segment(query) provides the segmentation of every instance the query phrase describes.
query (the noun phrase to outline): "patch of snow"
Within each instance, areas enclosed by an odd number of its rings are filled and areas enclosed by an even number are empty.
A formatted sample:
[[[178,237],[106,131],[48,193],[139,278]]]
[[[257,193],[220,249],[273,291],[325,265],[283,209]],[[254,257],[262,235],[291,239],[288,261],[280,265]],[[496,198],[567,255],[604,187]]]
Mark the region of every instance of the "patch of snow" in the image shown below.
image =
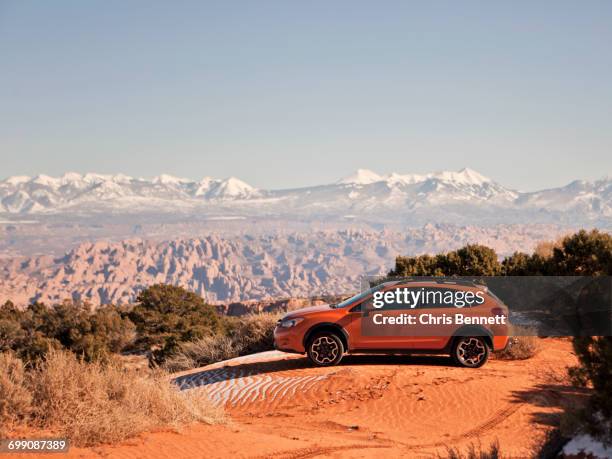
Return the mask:
[[[36,220],[13,220],[15,221],[9,220],[0,220],[0,224],[5,224],[9,225],[18,224],[33,224],[40,223]]]
[[[33,178],[30,182],[31,183],[44,186],[51,187],[56,187],[61,181],[61,180],[53,177],[47,176],[49,175],[40,174]]]
[[[578,435],[565,445],[563,449],[563,455],[578,455],[582,453],[586,455],[591,455],[596,458],[607,459],[612,458],[612,447],[607,447],[589,435]]]
[[[189,179],[181,178],[166,174],[162,174],[152,179],[152,183],[159,184],[165,184],[163,185],[172,184],[176,184],[187,183],[190,181]]]
[[[83,176],[81,174],[74,172],[65,172],[59,179],[62,184],[67,184],[75,182],[79,182],[83,180]]]
[[[243,216],[211,216],[205,218],[206,220],[215,221],[225,221],[240,220],[244,220],[247,218]]]
[[[5,184],[13,186],[15,186],[29,182],[32,178],[28,176],[11,176],[4,180],[4,181],[0,182],[0,184]]]
[[[134,180],[133,177],[123,174],[119,173],[112,176],[112,180],[117,183],[128,184],[132,181]]]
[[[213,184],[205,197],[218,199],[225,198],[247,198],[256,193],[256,189],[250,185],[234,177],[229,177],[229,178]]]
[[[388,185],[392,186],[398,184],[409,185],[421,182],[427,179],[427,175],[409,174],[405,174],[391,173],[387,178]]]
[[[417,174],[403,174],[393,173],[386,177],[387,183],[392,186],[397,184],[410,185],[427,181],[433,179],[444,182],[462,185],[471,185],[480,186],[492,182],[491,178],[486,177],[474,170],[469,168],[464,168],[458,171],[442,171],[423,175]]]
[[[444,171],[432,174],[431,173],[431,178],[435,178],[443,181],[466,185],[482,185],[490,182],[492,180],[469,168],[464,168],[456,172],[448,171]]]
[[[197,187],[193,195],[193,196],[197,197],[206,195],[214,181],[215,180],[211,177],[206,176],[208,177],[203,177],[196,185]]]
[[[378,182],[384,180],[383,177],[372,171],[367,169],[358,169],[355,173],[349,176],[343,178],[335,183],[342,184],[348,184],[365,185]]]
[[[88,173],[83,176],[83,180],[91,184],[99,183],[104,182],[108,180],[110,180],[111,176],[107,175],[92,173]]]

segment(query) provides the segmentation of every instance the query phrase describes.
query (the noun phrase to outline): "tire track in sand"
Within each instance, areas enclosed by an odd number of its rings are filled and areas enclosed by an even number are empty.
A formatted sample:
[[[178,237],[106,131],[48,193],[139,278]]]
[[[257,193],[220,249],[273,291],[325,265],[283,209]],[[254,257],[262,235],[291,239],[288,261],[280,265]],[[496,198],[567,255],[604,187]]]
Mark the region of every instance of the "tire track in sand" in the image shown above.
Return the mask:
[[[446,446],[462,440],[471,439],[479,437],[491,430],[522,408],[523,404],[515,404],[499,410],[492,416],[476,427],[456,436],[448,438],[443,441],[433,443],[421,444],[404,444],[406,449],[410,450],[426,448],[434,448]]]
[[[356,444],[352,445],[335,446],[325,447],[321,447],[317,446],[309,447],[293,450],[278,451],[264,456],[254,456],[250,459],[266,459],[273,457],[276,459],[306,459],[315,457],[326,454],[342,451],[358,449],[379,449],[388,448],[391,446],[383,445],[361,444]]]

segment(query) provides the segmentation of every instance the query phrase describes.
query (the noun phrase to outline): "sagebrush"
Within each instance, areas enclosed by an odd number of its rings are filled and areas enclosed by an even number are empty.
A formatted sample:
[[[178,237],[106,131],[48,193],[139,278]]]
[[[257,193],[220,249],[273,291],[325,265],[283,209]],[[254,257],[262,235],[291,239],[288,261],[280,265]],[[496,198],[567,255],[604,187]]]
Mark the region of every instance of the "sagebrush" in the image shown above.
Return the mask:
[[[497,440],[490,444],[488,448],[483,448],[481,444],[476,445],[472,442],[465,452],[456,447],[447,447],[446,456],[438,455],[438,459],[500,459],[501,457],[499,442]]]
[[[501,351],[495,353],[496,357],[503,360],[523,360],[531,358],[538,354],[541,348],[541,342],[535,329],[527,327],[512,326],[511,331],[512,337],[508,347]]]
[[[22,361],[10,353],[0,353],[0,435],[6,434],[2,430],[8,426],[19,422],[29,417],[32,406],[32,396],[26,385],[26,374]]]
[[[3,399],[5,404],[10,408],[9,415],[4,415],[3,421],[51,431],[68,438],[77,446],[88,446],[104,443],[113,443],[156,428],[177,428],[185,424],[196,421],[211,423],[222,420],[222,412],[212,404],[205,394],[200,391],[181,392],[162,371],[138,371],[125,369],[117,361],[87,363],[70,352],[53,350],[35,366],[25,372],[19,359],[4,353],[0,359],[0,390],[12,396]]]
[[[176,352],[165,360],[162,366],[169,371],[180,371],[203,366],[220,361],[244,355],[270,350],[274,348],[273,330],[280,315],[277,314],[255,314],[232,319],[228,326],[228,335],[220,336],[209,336],[190,342],[181,343]]]

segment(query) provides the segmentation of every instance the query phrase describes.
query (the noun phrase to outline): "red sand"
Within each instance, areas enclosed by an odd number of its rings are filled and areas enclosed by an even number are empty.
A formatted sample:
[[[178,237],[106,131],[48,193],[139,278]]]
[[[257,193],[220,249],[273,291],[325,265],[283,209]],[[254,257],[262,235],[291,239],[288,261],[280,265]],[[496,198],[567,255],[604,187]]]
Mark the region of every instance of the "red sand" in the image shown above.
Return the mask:
[[[214,393],[225,403],[228,422],[222,425],[193,425],[178,433],[164,431],[145,434],[116,446],[103,446],[92,448],[72,448],[66,457],[155,458],[159,457],[190,458],[204,457],[293,458],[434,457],[445,452],[447,446],[465,448],[479,441],[485,448],[497,438],[504,456],[529,458],[543,441],[547,431],[551,429],[564,405],[583,395],[568,383],[566,367],[575,363],[570,341],[557,339],[542,340],[542,351],[534,358],[524,361],[491,361],[482,368],[474,370],[455,367],[445,357],[348,356],[340,366],[332,368],[310,368],[302,357],[270,354],[263,357],[278,359],[273,361],[258,361],[253,358],[231,362],[215,383],[206,385],[204,390]],[[183,373],[192,376],[192,381],[203,381],[218,365]],[[18,456],[11,453],[12,458],[35,458],[32,454]]]

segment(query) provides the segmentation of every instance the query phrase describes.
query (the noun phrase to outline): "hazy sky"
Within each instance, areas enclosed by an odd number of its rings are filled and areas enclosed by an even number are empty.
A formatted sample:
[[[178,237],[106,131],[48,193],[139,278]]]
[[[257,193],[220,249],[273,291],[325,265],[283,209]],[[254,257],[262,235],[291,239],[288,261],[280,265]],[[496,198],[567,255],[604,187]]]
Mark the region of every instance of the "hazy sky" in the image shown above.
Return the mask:
[[[362,166],[380,172],[416,173],[470,167],[506,185],[526,190],[563,185],[575,178],[596,179],[612,172],[612,1],[491,2],[323,1],[260,0],[240,1],[55,1],[0,0],[0,177],[19,174],[60,174],[65,171],[119,173],[148,177],[164,173],[193,178],[234,175],[258,187],[280,188],[330,182]]]

